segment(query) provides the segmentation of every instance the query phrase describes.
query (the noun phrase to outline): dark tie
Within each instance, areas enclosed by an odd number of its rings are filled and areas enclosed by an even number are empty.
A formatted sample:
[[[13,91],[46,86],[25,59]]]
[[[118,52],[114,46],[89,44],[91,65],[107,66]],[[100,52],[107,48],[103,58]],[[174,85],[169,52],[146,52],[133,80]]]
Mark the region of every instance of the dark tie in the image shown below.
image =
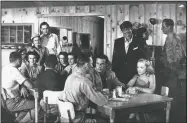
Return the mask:
[[[72,68],[71,66],[69,73],[69,75],[72,74]]]

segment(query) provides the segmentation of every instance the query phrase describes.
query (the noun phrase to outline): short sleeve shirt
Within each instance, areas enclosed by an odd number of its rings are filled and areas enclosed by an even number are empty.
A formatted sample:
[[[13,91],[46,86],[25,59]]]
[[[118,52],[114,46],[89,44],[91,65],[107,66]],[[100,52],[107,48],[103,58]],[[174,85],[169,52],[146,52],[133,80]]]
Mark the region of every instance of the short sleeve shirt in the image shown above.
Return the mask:
[[[51,54],[57,55],[57,48],[59,44],[58,40],[58,36],[56,34],[52,33],[47,37],[45,36],[41,36],[41,38],[42,46],[46,47],[48,50],[50,55]]]
[[[2,86],[5,90],[6,89],[8,99],[9,98],[15,98],[16,96],[20,96],[20,92],[19,87],[26,79],[18,69],[10,65],[6,65],[8,66],[4,66],[2,69]]]

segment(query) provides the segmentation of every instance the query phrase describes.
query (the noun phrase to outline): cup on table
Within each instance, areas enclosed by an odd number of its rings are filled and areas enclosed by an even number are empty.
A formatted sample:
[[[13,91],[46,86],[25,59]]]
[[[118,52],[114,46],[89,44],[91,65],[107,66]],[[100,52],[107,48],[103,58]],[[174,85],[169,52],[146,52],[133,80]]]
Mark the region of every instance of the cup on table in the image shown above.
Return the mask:
[[[107,94],[111,93],[110,92],[108,88],[104,88],[102,91]]]
[[[119,86],[115,89],[117,89],[117,93],[119,97],[122,97],[123,93],[122,88],[122,86]]]
[[[115,88],[112,93],[112,98],[117,98],[116,93],[117,92]]]

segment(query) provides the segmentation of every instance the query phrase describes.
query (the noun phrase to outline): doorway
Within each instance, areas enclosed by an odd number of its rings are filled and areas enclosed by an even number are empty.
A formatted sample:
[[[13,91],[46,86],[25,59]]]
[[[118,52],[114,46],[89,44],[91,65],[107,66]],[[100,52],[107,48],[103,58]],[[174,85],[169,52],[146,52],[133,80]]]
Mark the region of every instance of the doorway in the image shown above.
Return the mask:
[[[104,31],[104,17],[106,16],[99,17],[104,14],[89,15],[83,16],[83,14],[79,15],[81,13],[78,13],[73,15],[67,15],[66,13],[64,17],[63,14],[61,14],[57,16],[49,16],[39,17],[39,23],[43,22],[45,20],[50,20],[49,25],[52,27],[50,31],[58,35],[59,39],[61,39],[62,32],[61,29],[68,29],[72,30],[71,38],[68,37],[68,39],[72,39],[71,43],[77,43],[77,46],[82,49],[89,49],[94,55],[103,54],[104,52],[104,33],[107,33],[105,32]],[[58,24],[57,22],[58,19]]]

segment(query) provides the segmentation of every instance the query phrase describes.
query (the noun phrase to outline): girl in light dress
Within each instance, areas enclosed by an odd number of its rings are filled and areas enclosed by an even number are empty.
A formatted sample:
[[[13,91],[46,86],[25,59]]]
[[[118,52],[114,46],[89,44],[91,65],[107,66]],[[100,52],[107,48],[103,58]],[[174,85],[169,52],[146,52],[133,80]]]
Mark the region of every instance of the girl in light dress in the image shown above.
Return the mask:
[[[127,88],[126,93],[132,94],[143,93],[154,93],[156,86],[155,79],[154,70],[151,63],[147,60],[142,58],[143,59],[139,59],[137,63],[137,74],[131,79],[127,85],[128,89]],[[139,121],[139,116],[135,113],[131,113],[133,114],[130,114],[129,118],[130,120],[136,117]]]

